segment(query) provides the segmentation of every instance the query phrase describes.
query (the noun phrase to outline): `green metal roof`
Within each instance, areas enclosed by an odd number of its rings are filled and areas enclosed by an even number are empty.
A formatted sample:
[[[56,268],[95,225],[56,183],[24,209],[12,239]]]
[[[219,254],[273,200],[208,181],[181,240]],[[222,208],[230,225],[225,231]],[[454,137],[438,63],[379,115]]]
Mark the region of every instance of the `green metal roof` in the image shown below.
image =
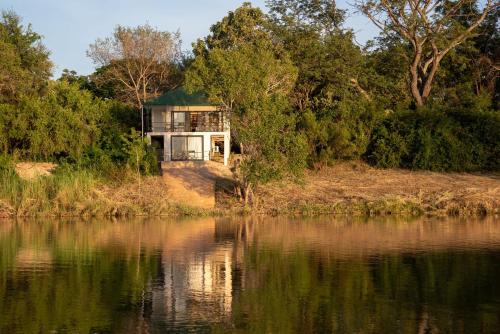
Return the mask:
[[[208,106],[213,104],[209,102],[207,96],[202,92],[197,92],[190,94],[183,88],[178,88],[154,99],[146,102],[145,105],[150,106]]]

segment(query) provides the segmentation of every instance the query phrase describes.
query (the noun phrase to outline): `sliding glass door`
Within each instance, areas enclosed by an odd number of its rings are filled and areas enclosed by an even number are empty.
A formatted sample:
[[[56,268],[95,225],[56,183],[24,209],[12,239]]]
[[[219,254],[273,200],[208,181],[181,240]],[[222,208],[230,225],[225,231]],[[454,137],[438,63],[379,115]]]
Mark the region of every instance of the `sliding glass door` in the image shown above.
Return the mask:
[[[171,142],[172,160],[176,161],[195,160],[203,160],[203,136],[171,136]]]

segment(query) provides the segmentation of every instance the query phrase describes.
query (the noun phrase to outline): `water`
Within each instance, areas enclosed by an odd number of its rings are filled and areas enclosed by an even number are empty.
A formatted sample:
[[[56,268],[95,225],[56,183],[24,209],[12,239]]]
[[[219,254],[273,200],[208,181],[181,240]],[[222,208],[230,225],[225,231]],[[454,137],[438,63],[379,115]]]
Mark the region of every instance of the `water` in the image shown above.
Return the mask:
[[[500,333],[500,221],[419,220],[415,221],[332,219],[248,219],[210,219],[186,221],[64,222],[31,221],[27,222],[0,221],[0,333],[162,333],[166,332],[245,333]]]

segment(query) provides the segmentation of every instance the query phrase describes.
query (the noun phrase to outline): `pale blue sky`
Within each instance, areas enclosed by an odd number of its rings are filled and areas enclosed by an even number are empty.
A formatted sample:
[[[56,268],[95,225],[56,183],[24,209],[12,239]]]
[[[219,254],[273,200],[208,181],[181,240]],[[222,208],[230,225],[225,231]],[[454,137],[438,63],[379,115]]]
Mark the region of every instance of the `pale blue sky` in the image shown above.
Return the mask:
[[[51,58],[55,64],[54,73],[57,78],[64,68],[76,70],[80,74],[90,74],[94,68],[91,60],[85,55],[90,43],[94,42],[96,38],[109,36],[117,24],[129,26],[137,26],[146,22],[163,30],[172,31],[180,30],[183,43],[183,50],[190,50],[192,42],[199,38],[207,35],[211,25],[242,4],[244,0],[42,0],[1,0],[0,9],[12,9],[23,18],[24,24],[31,23],[35,31],[44,36],[43,42],[51,52]],[[357,35],[357,39],[361,44],[379,32],[360,15],[351,14],[347,22],[347,26],[354,29]],[[253,0],[253,4],[265,10],[265,0]],[[338,7],[353,10],[346,4],[346,0],[338,0]]]

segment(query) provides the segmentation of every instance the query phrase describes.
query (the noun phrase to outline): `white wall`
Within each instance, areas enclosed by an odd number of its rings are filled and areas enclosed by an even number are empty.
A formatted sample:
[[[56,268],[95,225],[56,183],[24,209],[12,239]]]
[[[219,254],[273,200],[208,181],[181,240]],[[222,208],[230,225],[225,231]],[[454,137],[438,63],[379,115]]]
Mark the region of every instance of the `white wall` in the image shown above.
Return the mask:
[[[229,160],[230,148],[230,134],[229,130],[224,132],[152,132],[147,134],[148,139],[151,143],[151,136],[164,136],[164,161],[171,161],[171,136],[203,136],[203,161],[210,161],[211,141],[211,136],[215,135],[224,136],[224,165],[228,165]]]
[[[151,143],[151,136],[164,136],[164,161],[171,161],[171,136],[203,136],[203,157],[205,161],[210,161],[211,140],[211,136],[214,135],[224,136],[224,165],[228,165],[230,150],[230,129],[229,120],[225,117],[224,132],[178,132],[154,131],[146,134]],[[152,122],[170,122],[171,112],[176,111],[215,111],[220,109],[213,106],[152,106]],[[158,130],[165,130],[163,129],[155,129]]]

